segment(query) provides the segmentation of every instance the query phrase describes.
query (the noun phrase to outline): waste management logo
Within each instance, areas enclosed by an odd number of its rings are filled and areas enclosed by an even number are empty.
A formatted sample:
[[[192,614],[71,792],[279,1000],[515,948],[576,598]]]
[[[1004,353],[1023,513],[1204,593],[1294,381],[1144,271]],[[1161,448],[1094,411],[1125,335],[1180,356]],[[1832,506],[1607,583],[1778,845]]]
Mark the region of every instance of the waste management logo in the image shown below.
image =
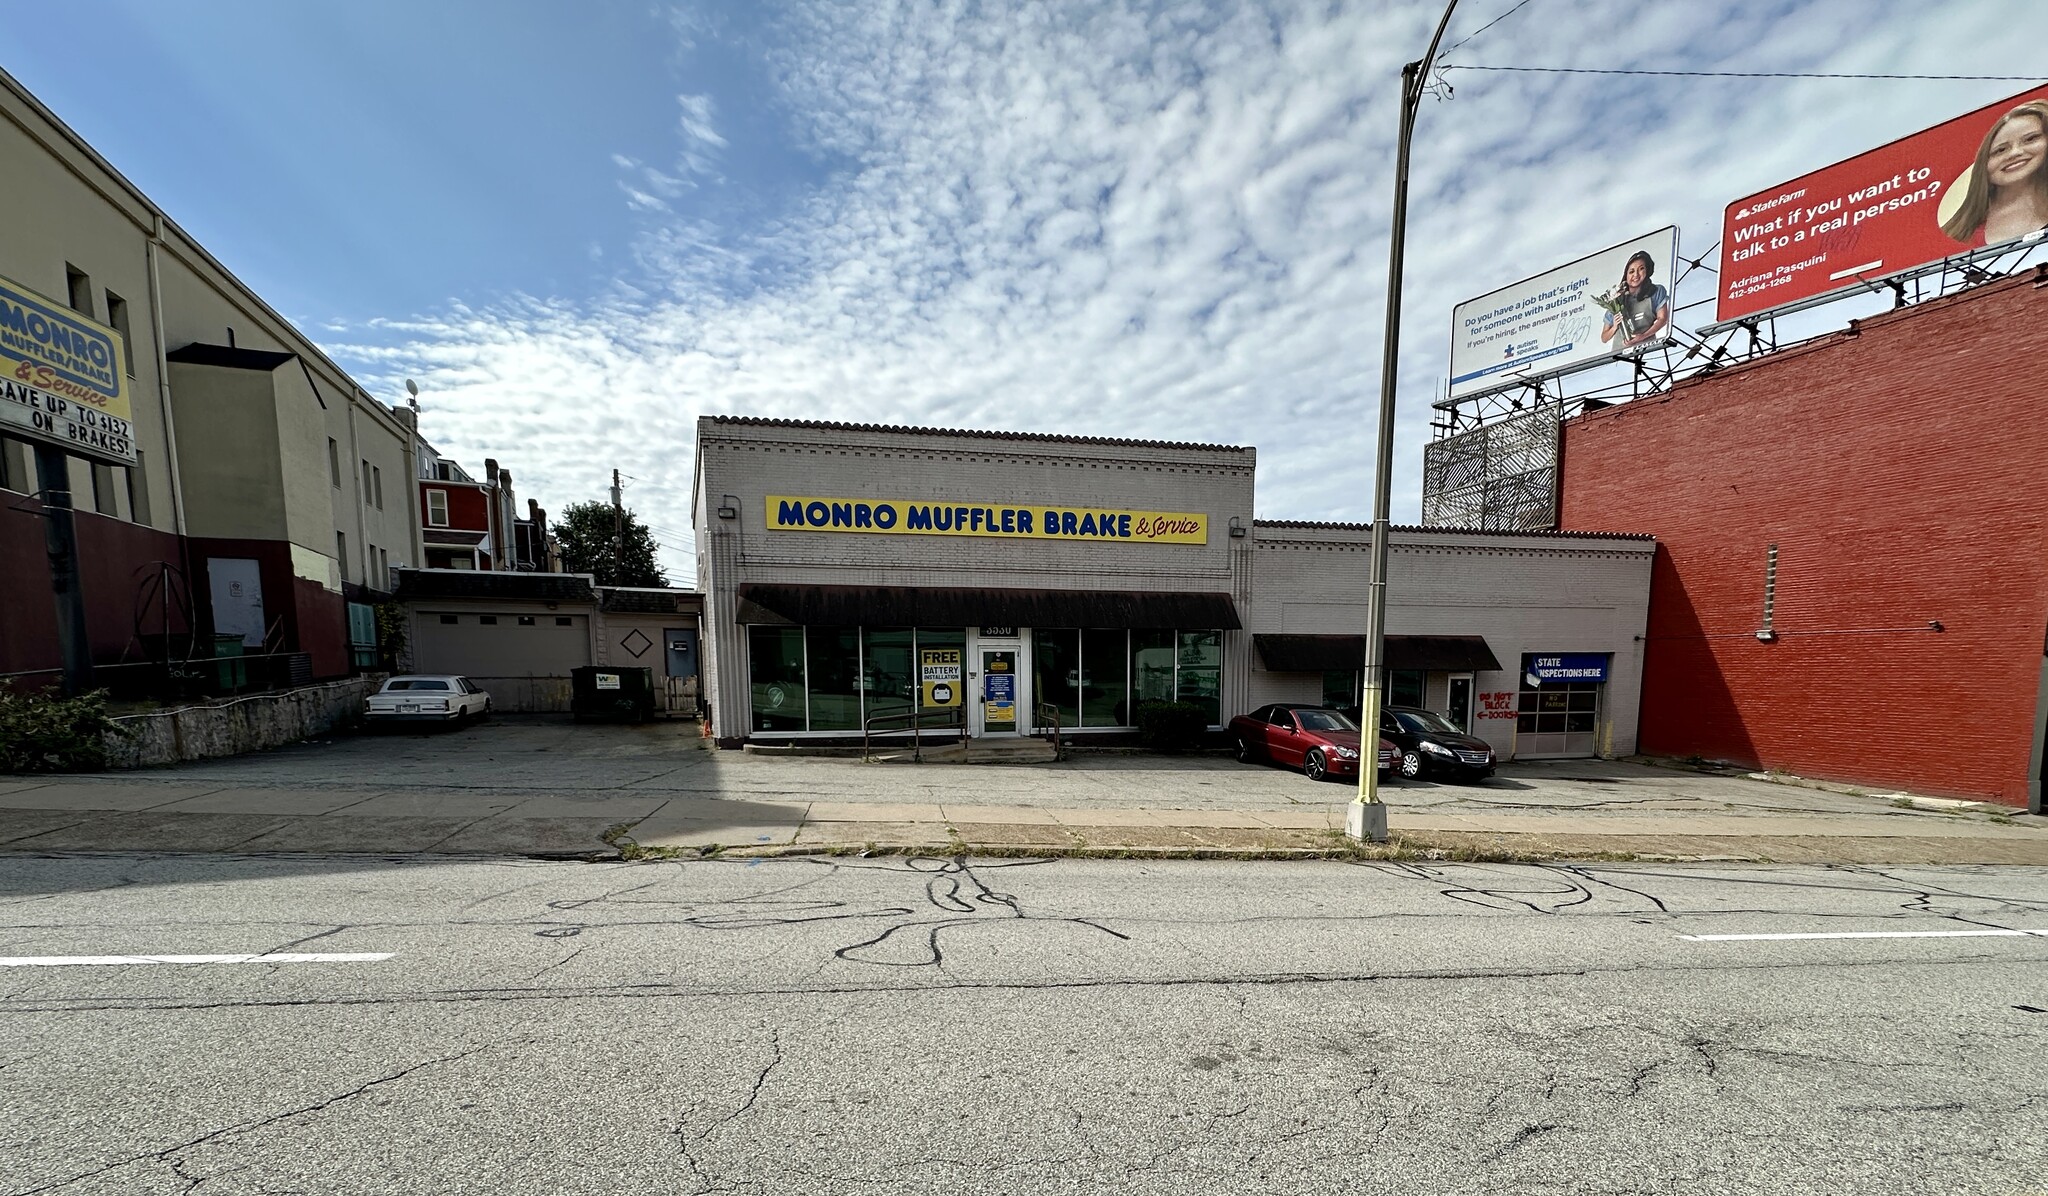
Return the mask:
[[[975,505],[898,500],[768,495],[766,499],[767,528],[776,531],[840,532],[991,537],[1016,539],[1205,545],[1208,541],[1208,518],[1206,514],[1037,505]]]
[[[118,333],[5,278],[0,278],[0,426],[32,438],[61,445],[70,452],[129,465],[136,460],[123,344]]]

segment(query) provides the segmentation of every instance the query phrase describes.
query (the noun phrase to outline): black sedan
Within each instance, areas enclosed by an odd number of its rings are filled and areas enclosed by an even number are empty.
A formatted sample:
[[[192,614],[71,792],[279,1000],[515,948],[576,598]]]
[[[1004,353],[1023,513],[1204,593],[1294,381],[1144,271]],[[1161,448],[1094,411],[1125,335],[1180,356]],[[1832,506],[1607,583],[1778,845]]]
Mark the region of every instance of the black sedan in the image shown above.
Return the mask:
[[[1465,732],[1443,714],[1414,707],[1387,707],[1381,715],[1381,736],[1397,744],[1401,753],[1398,769],[1403,778],[1414,779],[1430,775],[1443,775],[1469,781],[1481,780],[1493,773],[1497,762],[1491,744]]]

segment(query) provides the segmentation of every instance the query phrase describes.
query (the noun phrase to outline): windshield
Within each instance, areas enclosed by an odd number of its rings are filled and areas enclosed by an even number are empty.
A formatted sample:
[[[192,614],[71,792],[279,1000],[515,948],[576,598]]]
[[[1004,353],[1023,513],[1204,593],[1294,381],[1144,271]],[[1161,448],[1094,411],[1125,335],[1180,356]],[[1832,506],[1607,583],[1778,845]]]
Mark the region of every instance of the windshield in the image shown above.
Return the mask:
[[[395,679],[386,683],[385,692],[405,690],[448,691],[450,686],[442,680],[416,679]]]
[[[1394,716],[1401,724],[1404,729],[1413,733],[1441,733],[1464,734],[1461,728],[1442,715],[1433,712],[1421,711],[1419,712],[1395,712]]]
[[[1336,710],[1296,710],[1302,729],[1316,731],[1359,731],[1358,725],[1350,718]]]

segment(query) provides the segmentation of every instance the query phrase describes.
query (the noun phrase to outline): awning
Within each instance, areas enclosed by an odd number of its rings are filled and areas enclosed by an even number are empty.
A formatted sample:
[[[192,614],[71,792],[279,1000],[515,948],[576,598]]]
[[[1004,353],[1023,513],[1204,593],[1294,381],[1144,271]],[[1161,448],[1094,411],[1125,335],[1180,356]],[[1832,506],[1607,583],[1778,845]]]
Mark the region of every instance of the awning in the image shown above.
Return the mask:
[[[1156,629],[1237,629],[1242,626],[1229,594],[1221,593],[1033,590],[1004,589],[820,586],[744,583],[737,588],[739,623],[788,623],[821,626],[965,627],[990,626]]]
[[[1255,649],[1268,672],[1296,672],[1357,671],[1364,667],[1364,636],[1336,635],[1262,634],[1253,636]],[[1388,669],[1457,672],[1500,671],[1501,666],[1482,636],[1429,636],[1387,635],[1385,664]]]

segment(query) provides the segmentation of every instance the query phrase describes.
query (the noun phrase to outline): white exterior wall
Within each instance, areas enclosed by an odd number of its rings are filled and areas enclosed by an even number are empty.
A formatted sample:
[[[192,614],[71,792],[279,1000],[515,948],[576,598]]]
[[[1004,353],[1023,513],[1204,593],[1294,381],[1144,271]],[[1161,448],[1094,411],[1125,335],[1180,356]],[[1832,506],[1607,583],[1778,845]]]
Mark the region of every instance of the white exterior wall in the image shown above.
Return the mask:
[[[736,587],[746,582],[820,586],[886,586],[1232,593],[1241,619],[1250,596],[1249,539],[1229,536],[1230,521],[1252,522],[1255,454],[1251,448],[1149,445],[895,429],[752,424],[699,420],[694,525],[704,603],[703,665],[712,696],[714,733],[726,741],[747,734],[751,725],[745,632],[736,620]],[[765,501],[768,494],[988,505],[1054,505],[1203,513],[1210,519],[1207,545],[1022,540],[981,537],[765,530]],[[1221,690],[1225,717],[1245,703],[1249,641],[1242,632],[1225,633]],[[715,511],[730,496],[738,518],[722,520]]]
[[[1482,635],[1502,669],[1475,674],[1473,731],[1506,758],[1514,751],[1513,697],[1507,699],[1508,716],[1488,718],[1480,695],[1517,692],[1523,653],[1609,653],[1612,660],[1599,736],[1603,755],[1629,755],[1636,749],[1645,632],[1654,541],[1644,538],[1559,534],[1478,533],[1440,529],[1395,529],[1391,537],[1388,578],[1388,635]],[[1254,529],[1254,587],[1246,628],[1253,634],[1361,635],[1365,630],[1371,532],[1364,526],[1259,524]],[[1249,704],[1321,700],[1320,674],[1268,673],[1253,654]],[[1442,710],[1447,686],[1443,675],[1431,674],[1426,702]]]

